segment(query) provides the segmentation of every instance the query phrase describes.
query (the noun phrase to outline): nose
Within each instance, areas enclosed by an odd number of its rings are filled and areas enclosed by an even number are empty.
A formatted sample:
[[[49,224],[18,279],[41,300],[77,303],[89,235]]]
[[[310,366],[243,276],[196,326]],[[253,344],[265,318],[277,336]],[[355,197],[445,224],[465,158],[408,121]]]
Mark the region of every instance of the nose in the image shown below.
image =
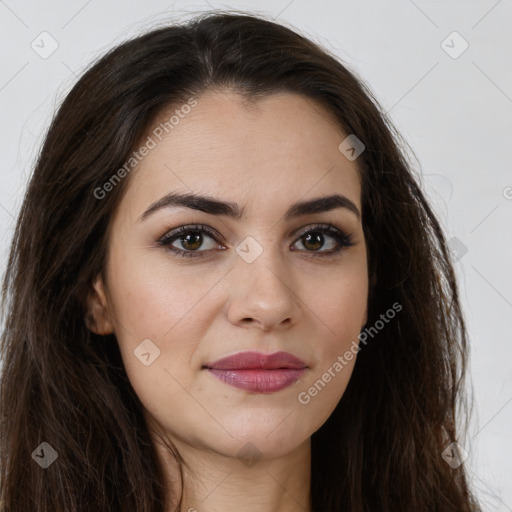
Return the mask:
[[[229,273],[230,277],[229,287],[230,293],[230,299],[228,309],[228,318],[232,324],[243,327],[255,326],[265,331],[288,328],[297,322],[300,311],[299,300],[290,272],[283,261],[281,256],[267,247],[255,261],[248,263],[238,256],[235,265],[235,269]]]

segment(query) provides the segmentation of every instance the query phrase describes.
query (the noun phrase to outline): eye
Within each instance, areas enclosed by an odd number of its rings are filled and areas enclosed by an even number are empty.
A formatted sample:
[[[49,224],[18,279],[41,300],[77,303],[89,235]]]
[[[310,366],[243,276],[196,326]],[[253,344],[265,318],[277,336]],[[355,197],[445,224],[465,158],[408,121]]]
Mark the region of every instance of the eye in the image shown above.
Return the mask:
[[[168,233],[158,240],[159,244],[165,246],[176,255],[186,257],[203,257],[213,249],[218,248],[224,251],[225,247],[221,246],[217,240],[217,235],[207,227],[202,225],[196,225],[192,226],[182,226]],[[210,249],[206,251],[204,250],[197,250],[203,246],[205,236],[215,243],[210,243]],[[180,244],[182,248],[176,247],[174,243]]]
[[[317,256],[324,257],[335,256],[345,248],[354,245],[351,235],[347,234],[329,223],[328,225],[318,225],[311,227],[299,234],[299,239],[294,245],[300,242],[307,249],[306,252],[311,253],[312,256]],[[326,236],[332,240],[329,244],[330,249],[326,250],[318,250],[325,245]]]
[[[190,225],[177,228],[166,234],[157,241],[158,244],[164,246],[178,256],[183,257],[204,257],[216,249],[223,250],[227,249],[219,243],[218,238],[221,237],[205,225]],[[325,257],[334,256],[341,252],[345,247],[353,246],[352,236],[329,224],[327,225],[316,225],[303,231],[299,235],[299,239],[294,243],[292,247],[301,242],[307,253],[313,256]],[[326,238],[331,240],[329,250],[318,250],[326,245]],[[210,240],[210,247],[204,250],[204,246],[205,238]]]

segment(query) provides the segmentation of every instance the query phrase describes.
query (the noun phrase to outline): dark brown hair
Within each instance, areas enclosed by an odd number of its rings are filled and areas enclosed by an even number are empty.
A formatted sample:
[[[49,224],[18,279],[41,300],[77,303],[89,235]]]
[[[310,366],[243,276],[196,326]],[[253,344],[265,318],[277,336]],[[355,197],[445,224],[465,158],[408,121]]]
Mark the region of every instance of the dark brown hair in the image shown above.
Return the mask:
[[[181,25],[158,28],[114,48],[86,72],[63,101],[50,126],[21,207],[3,285],[4,332],[1,341],[3,368],[1,380],[1,512],[164,511],[163,475],[141,413],[142,406],[127,377],[114,335],[99,336],[91,333],[86,324],[86,298],[94,278],[105,268],[109,223],[130,177],[125,178],[100,200],[94,194],[124,163],[148,132],[154,119],[165,109],[212,90],[233,89],[251,101],[278,92],[295,92],[325,107],[346,134],[355,134],[367,147],[357,160],[361,174],[363,227],[368,250],[370,283],[368,326],[397,301],[404,310],[359,352],[350,382],[334,413],[312,437],[311,503],[313,511],[389,512],[480,511],[469,489],[465,465],[454,469],[442,458],[442,451],[468,427],[464,380],[468,346],[455,277],[442,230],[415,177],[402,140],[365,83],[325,49],[284,26],[255,15],[231,12],[201,15]],[[58,460],[43,471],[30,455],[44,441],[57,450]]]

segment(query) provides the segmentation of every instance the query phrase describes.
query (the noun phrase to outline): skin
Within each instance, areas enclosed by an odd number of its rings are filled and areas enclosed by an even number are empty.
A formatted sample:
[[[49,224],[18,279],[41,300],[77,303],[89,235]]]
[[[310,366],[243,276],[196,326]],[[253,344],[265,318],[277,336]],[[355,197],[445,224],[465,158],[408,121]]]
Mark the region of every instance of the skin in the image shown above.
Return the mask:
[[[89,301],[96,333],[115,333],[129,378],[143,405],[145,415],[169,487],[169,512],[183,487],[182,511],[238,511],[242,502],[246,512],[309,510],[311,435],[326,421],[345,391],[356,360],[355,356],[308,404],[299,403],[298,394],[308,390],[350,347],[367,319],[368,280],[366,250],[361,218],[345,207],[284,221],[284,213],[293,202],[339,193],[349,198],[361,212],[361,187],[357,161],[350,161],[337,149],[345,135],[322,107],[309,99],[288,92],[268,96],[250,107],[233,91],[215,91],[199,97],[197,106],[144,158],[130,177],[126,191],[112,219],[106,272],[97,278]],[[202,368],[204,364],[246,349],[269,353],[284,350],[304,360],[309,368],[297,383],[275,393],[253,393],[224,384]],[[142,221],[138,219],[149,206],[171,191],[203,194],[239,204],[246,214],[239,220],[180,207],[159,209]],[[198,251],[209,251],[206,257],[181,258],[156,242],[160,237],[176,227],[202,223],[221,235],[217,242],[205,233]],[[293,231],[329,223],[351,235],[354,246],[344,247],[334,256],[313,256],[338,246],[329,233],[316,248]],[[248,263],[234,250],[248,235],[254,238],[264,251],[254,262]],[[133,353],[144,339],[151,339],[161,354],[147,367]],[[249,442],[257,463],[244,463],[236,454]],[[171,245],[190,252],[200,244],[184,244],[178,235]],[[170,449],[178,451],[183,465],[183,481]]]

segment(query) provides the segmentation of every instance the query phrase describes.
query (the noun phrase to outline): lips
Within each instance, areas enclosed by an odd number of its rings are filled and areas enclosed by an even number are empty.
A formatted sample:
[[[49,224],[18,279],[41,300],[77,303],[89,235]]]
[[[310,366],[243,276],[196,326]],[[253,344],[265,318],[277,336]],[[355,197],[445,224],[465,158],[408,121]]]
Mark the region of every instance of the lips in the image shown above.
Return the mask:
[[[276,369],[299,369],[306,368],[306,364],[298,358],[287,352],[278,352],[271,354],[265,354],[253,351],[247,351],[238,353],[231,356],[227,356],[205,366],[211,369],[228,370],[251,369],[265,369],[269,370]]]
[[[235,354],[205,365],[204,367],[211,374],[223,382],[232,386],[249,391],[260,393],[268,393],[278,391],[287,387],[298,381],[301,376],[307,369],[307,365],[300,359],[287,352],[277,352],[273,354],[265,354],[257,352],[249,351]]]

